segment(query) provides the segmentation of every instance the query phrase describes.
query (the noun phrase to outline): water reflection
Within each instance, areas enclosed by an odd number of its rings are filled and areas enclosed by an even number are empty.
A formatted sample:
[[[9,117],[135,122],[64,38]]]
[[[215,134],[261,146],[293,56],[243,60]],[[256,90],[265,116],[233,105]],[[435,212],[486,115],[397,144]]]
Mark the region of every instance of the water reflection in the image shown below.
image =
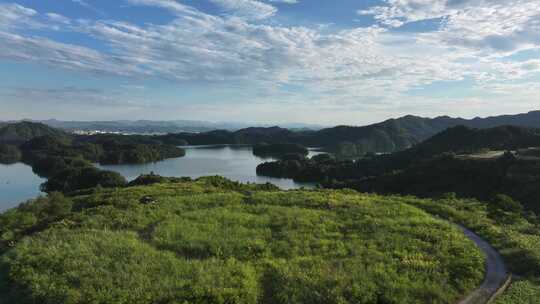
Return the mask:
[[[311,188],[316,185],[309,183],[297,183],[290,179],[283,179],[259,176],[256,175],[256,168],[259,163],[274,160],[270,158],[263,158],[252,155],[252,146],[236,145],[213,145],[209,146],[186,146],[186,157],[170,159],[154,163],[137,165],[105,165],[97,167],[118,172],[129,180],[133,180],[140,175],[152,172],[163,176],[176,177],[188,176],[194,178],[205,176],[220,175],[235,181],[246,183],[272,183],[283,189],[294,189],[302,187]],[[16,206],[26,200],[36,197],[41,194],[39,187],[46,180],[34,174],[30,166],[20,163],[8,165],[0,165],[0,212]],[[321,153],[311,149],[309,157]]]
[[[142,174],[147,174],[151,172],[164,176],[175,177],[179,177],[186,176],[194,178],[203,176],[218,175],[223,176],[232,180],[247,183],[264,183],[269,182],[278,186],[283,189],[291,189],[303,187],[313,187],[315,184],[307,183],[297,183],[292,180],[266,177],[256,175],[256,169],[257,165],[263,162],[273,160],[270,158],[263,158],[252,155],[252,146],[238,145],[213,145],[209,146],[190,146],[186,147],[186,156],[182,158],[170,159],[154,163],[137,165],[106,165],[100,166],[101,168],[118,172],[124,176],[129,180],[131,180]],[[309,157],[321,153],[311,149]]]

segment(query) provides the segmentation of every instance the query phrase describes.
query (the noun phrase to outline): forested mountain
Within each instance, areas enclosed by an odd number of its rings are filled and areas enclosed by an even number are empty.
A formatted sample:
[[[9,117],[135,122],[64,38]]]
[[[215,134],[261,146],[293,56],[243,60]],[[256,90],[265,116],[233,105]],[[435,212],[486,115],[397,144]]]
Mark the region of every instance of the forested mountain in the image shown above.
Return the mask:
[[[202,122],[182,121],[161,122],[157,121],[80,122],[64,122],[53,120],[45,121],[45,123],[70,130],[79,128],[86,130],[118,130],[138,132],[168,132],[172,134],[153,136],[155,140],[175,145],[236,144],[283,143],[294,143],[309,146],[325,147],[343,157],[355,157],[370,152],[393,152],[407,149],[446,129],[460,125],[477,128],[488,128],[505,125],[509,125],[540,128],[540,110],[524,114],[497,116],[485,118],[466,119],[444,116],[433,118],[427,118],[410,115],[395,119],[390,119],[380,123],[364,126],[339,126],[317,130],[295,130],[278,127],[253,127],[230,131],[236,129],[226,124],[206,124]],[[45,130],[36,134],[42,135],[52,135],[46,131],[51,129],[40,123],[22,122],[17,124],[13,124],[7,129],[0,127],[0,143],[23,142],[36,136],[30,130]],[[173,133],[192,123],[196,128],[184,128],[187,132]],[[213,125],[215,130],[199,133],[192,131],[207,130]]]
[[[53,128],[41,123],[36,123],[23,121],[18,123],[8,124],[0,127],[0,144],[20,144],[30,140],[37,137],[45,136],[60,137],[64,137],[68,136],[66,132]]]
[[[370,152],[393,152],[403,150],[415,145],[440,132],[459,125],[482,128],[486,128],[510,124],[518,126],[540,127],[540,111],[523,114],[484,118],[477,118],[470,120],[443,116],[435,118],[426,118],[410,115],[395,119],[391,119],[380,123],[360,127],[348,126],[340,126],[313,131],[293,131],[277,127],[263,128],[248,128],[235,131],[220,130],[197,134],[187,133],[171,134],[159,137],[161,140],[173,142],[178,140],[182,140],[194,145],[207,144],[248,144],[271,143],[295,143],[310,146],[326,147],[333,152],[345,157],[353,157]]]
[[[362,127],[346,126],[340,126],[313,131],[295,131],[278,127],[253,127],[242,129],[237,131],[217,130],[201,133],[191,133],[187,132],[155,136],[151,139],[173,145],[238,144],[281,143],[292,143],[313,146],[324,147],[340,156],[347,157],[355,157],[370,152],[394,152],[404,150],[417,144],[444,130],[460,125],[479,128],[487,128],[509,124],[517,126],[540,127],[540,111],[525,114],[501,116],[468,120],[443,116],[435,118],[426,118],[410,115]],[[0,127],[0,143],[20,144],[35,137],[47,135],[56,137],[65,135],[62,131],[51,128],[41,123],[21,122]],[[490,139],[480,132],[467,141],[482,145],[482,141]],[[501,134],[495,136],[511,136],[513,131],[507,128],[497,130]],[[441,142],[431,142],[436,146],[443,148],[449,143],[446,139]],[[461,144],[467,143],[461,139]],[[444,136],[453,136],[451,133]]]
[[[404,153],[418,155],[428,157],[445,152],[464,153],[472,153],[477,152],[482,149],[497,150],[513,150],[523,148],[540,146],[540,129],[514,126],[503,126],[485,129],[480,129],[463,126],[457,126],[446,130],[438,134],[407,151],[401,152]]]
[[[361,127],[351,127],[343,126],[315,131],[314,142],[328,146],[336,147],[333,151],[346,155],[358,155],[368,152],[393,152],[406,149],[427,139],[444,130],[461,125],[473,128],[490,128],[508,125],[532,128],[540,128],[540,111],[536,111],[525,114],[500,116],[485,118],[477,118],[469,120],[444,116],[433,118],[425,118],[411,115],[385,121],[377,124]],[[494,137],[498,139],[510,137],[516,132],[529,132],[518,128],[505,128],[489,131],[486,135],[482,132],[474,132],[473,138],[469,138],[467,143],[461,142],[461,144],[468,144],[475,143],[483,145]],[[451,143],[445,139],[436,144],[446,144]],[[494,140],[492,146],[496,144],[498,140]],[[451,141],[457,145],[458,142]]]
[[[409,194],[430,197],[453,191],[461,196],[487,200],[500,192],[520,201],[531,210],[540,211],[537,201],[540,178],[540,158],[535,156],[538,150],[521,150],[531,147],[540,147],[540,129],[506,126],[484,129],[457,126],[446,130],[425,141],[405,150],[386,155],[373,155],[353,161],[319,156],[308,159],[283,160],[261,164],[257,168],[257,174],[268,176],[293,178],[298,181],[321,182],[325,187],[340,188],[351,188],[369,192]],[[493,150],[503,151],[511,149],[515,153],[484,153]]]
[[[498,151],[525,149],[531,147],[540,147],[540,129],[509,126],[504,126],[486,129],[480,129],[461,126],[457,126],[448,129],[428,139],[405,150],[386,155],[374,155],[363,157],[354,161],[344,161],[334,158],[321,158],[307,159],[292,166],[291,161],[279,161],[259,166],[259,172],[264,175],[295,178],[304,181],[317,181],[333,179],[341,180],[348,179],[359,179],[371,176],[375,176],[406,168],[414,163],[429,160],[444,154],[468,154],[490,150],[500,150]]]

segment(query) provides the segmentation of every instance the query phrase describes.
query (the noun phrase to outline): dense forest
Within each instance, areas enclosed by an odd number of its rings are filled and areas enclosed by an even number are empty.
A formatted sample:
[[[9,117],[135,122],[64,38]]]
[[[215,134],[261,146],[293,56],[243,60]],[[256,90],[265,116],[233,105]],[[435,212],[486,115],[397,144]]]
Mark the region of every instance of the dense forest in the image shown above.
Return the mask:
[[[66,133],[58,129],[52,128],[40,123],[35,123],[23,121],[23,122],[14,123],[6,124],[0,127],[0,144],[6,144],[19,145],[24,143],[36,137],[47,136],[58,138],[66,138],[70,136]]]
[[[504,193],[522,202],[531,210],[540,211],[540,206],[536,200],[540,178],[540,160],[530,156],[536,150],[526,150],[530,147],[540,147],[540,131],[536,129],[506,126],[487,129],[477,129],[459,126],[447,130],[407,150],[386,155],[369,154],[357,160],[341,160],[329,155],[321,155],[308,159],[289,159],[261,164],[257,168],[257,173],[265,176],[293,178],[298,181],[320,182],[323,186],[333,188],[350,188],[372,192],[412,194],[427,197],[437,196],[447,192],[454,192],[463,197],[473,197],[484,200],[488,199],[496,193]],[[473,153],[482,153],[493,150],[498,151],[516,150],[516,154],[504,154],[489,159],[465,157]],[[526,154],[521,157],[520,152]]]
[[[424,197],[437,197],[449,192],[453,192],[461,197],[473,197],[487,202],[498,193],[503,193],[521,202],[529,210],[540,213],[540,206],[538,199],[540,191],[540,160],[518,160],[510,154],[497,159],[483,160],[463,159],[450,156],[442,156],[428,161],[416,163],[401,171],[385,174],[381,176],[369,178],[359,181],[329,182],[324,186],[335,188],[343,187],[356,189],[363,192],[392,193],[409,194]]]

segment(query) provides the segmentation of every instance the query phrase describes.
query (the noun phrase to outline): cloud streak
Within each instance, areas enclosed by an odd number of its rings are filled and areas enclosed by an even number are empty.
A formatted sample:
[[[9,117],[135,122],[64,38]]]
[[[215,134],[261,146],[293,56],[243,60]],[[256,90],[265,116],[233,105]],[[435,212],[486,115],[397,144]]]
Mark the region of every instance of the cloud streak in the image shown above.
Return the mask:
[[[540,7],[531,0],[516,0],[512,6],[504,5],[503,0],[388,0],[382,5],[359,11],[360,15],[373,15],[378,24],[367,27],[327,31],[317,27],[281,25],[270,21],[279,11],[270,3],[281,2],[293,4],[297,1],[211,0],[220,10],[220,15],[212,15],[175,0],[126,0],[130,5],[155,7],[168,11],[173,19],[163,24],[137,24],[113,20],[87,20],[71,19],[53,12],[42,13],[16,4],[0,4],[0,58],[43,64],[57,68],[93,73],[139,78],[162,78],[178,84],[190,82],[236,86],[254,91],[261,102],[303,102],[329,106],[383,108],[398,107],[409,91],[439,82],[471,80],[481,90],[504,86],[504,81],[526,81],[540,72],[540,64],[537,59],[514,63],[502,59],[523,50],[540,48]],[[102,43],[104,47],[97,49],[59,42],[39,35],[30,35],[24,30],[40,28],[65,31],[88,36]],[[440,25],[435,31],[412,33],[397,32],[394,28],[422,20],[436,22]],[[302,88],[296,91],[288,91],[290,87]]]

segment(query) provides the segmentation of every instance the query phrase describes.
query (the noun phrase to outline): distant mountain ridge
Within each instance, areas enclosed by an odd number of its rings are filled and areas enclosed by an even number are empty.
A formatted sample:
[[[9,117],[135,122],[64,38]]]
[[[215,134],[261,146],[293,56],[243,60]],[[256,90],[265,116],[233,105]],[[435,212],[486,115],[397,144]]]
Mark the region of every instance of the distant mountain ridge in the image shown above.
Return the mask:
[[[52,127],[62,129],[69,132],[78,131],[94,131],[143,134],[175,133],[186,132],[194,133],[207,132],[220,129],[234,131],[251,127],[251,124],[236,122],[213,122],[190,120],[156,121],[148,120],[137,120],[99,121],[64,121],[53,119],[48,120],[21,120],[24,121],[42,123]],[[284,127],[297,130],[306,129],[317,130],[323,128],[323,126],[314,124],[292,123],[282,125]],[[4,124],[22,122],[20,121],[11,121],[7,122],[0,122],[0,127]],[[271,126],[262,124],[258,127],[269,127]]]
[[[371,152],[391,152],[400,151],[418,144],[440,132],[453,127],[461,125],[477,128],[487,128],[507,125],[540,128],[540,111],[536,111],[525,114],[470,119],[454,118],[443,116],[432,118],[427,118],[410,115],[395,119],[390,119],[379,123],[366,126],[339,126],[313,131],[293,131],[277,127],[265,128],[247,128],[236,131],[218,130],[197,134],[178,133],[167,137],[184,140],[191,144],[197,145],[204,144],[257,144],[262,142],[269,143],[296,143],[311,146],[325,147],[332,151],[347,157],[352,157]]]
[[[380,123],[364,126],[339,126],[317,130],[294,130],[278,127],[251,127],[235,130],[218,129],[205,132],[162,132],[171,134],[154,136],[153,138],[162,142],[174,145],[181,143],[193,145],[222,144],[294,143],[309,146],[324,147],[345,157],[353,157],[370,152],[394,152],[403,150],[416,145],[444,130],[461,125],[474,128],[489,128],[508,125],[532,128],[540,128],[540,111],[533,111],[525,114],[495,116],[484,118],[467,119],[444,116],[433,118],[427,118],[410,115],[384,121]],[[0,142],[14,139],[13,130],[9,132],[2,131],[10,126],[0,127]],[[31,135],[26,128],[22,126],[20,140],[24,139]],[[163,122],[141,121],[149,125],[162,126]],[[122,123],[126,126],[135,122],[124,121],[122,122],[102,122],[108,124]],[[29,126],[29,121],[21,125]],[[41,124],[40,130],[45,125]]]

